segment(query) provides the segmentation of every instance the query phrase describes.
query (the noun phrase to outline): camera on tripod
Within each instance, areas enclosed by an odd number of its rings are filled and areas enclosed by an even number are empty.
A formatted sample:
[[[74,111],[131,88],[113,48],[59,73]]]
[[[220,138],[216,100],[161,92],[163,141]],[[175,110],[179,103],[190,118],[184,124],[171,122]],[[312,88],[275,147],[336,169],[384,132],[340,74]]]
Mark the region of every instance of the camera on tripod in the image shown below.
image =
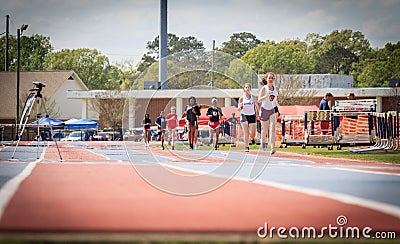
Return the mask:
[[[46,84],[39,82],[32,82],[32,84],[36,86],[36,87],[30,90],[31,91],[37,91],[39,92],[43,89],[42,88],[46,86]]]

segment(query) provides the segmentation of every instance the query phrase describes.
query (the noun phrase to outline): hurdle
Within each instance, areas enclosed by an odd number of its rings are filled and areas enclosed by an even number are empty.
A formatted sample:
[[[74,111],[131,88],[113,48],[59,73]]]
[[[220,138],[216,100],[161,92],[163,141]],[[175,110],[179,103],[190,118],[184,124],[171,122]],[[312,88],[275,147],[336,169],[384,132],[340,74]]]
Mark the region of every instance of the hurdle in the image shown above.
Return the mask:
[[[333,132],[331,110],[310,110],[304,112],[304,142],[301,148],[306,148],[306,145],[317,146],[327,146],[328,150],[332,150],[334,142]],[[330,122],[330,126],[331,128],[326,131],[322,130],[318,130],[318,126],[322,122]],[[307,126],[309,122],[310,126]],[[323,134],[327,132],[329,134]],[[320,134],[317,133],[320,132]]]
[[[332,109],[332,116],[334,143],[339,151],[343,146],[370,146],[374,144],[375,140],[375,136],[372,116],[376,109],[377,99],[365,99],[363,100],[341,100],[335,101],[335,104]]]
[[[293,145],[295,146],[299,146],[305,144],[304,133],[304,116],[302,115],[283,115],[281,120],[282,130],[282,139],[280,147],[281,148]]]
[[[389,151],[395,151],[399,150],[399,113],[396,111],[389,111],[387,112],[388,120],[388,135],[390,136],[389,141],[389,145],[387,149]]]
[[[394,130],[395,142],[395,146],[394,150],[398,151],[399,149],[400,151],[400,112],[397,112],[393,111],[393,112],[396,116],[395,120],[394,121]]]
[[[398,150],[399,138],[398,134],[399,128],[399,121],[399,117],[398,113],[394,111],[391,111],[386,113],[374,113],[374,126],[376,130],[376,137],[377,137],[375,145],[365,148],[359,148],[349,149],[348,152],[363,153],[373,153],[386,152],[391,151]]]

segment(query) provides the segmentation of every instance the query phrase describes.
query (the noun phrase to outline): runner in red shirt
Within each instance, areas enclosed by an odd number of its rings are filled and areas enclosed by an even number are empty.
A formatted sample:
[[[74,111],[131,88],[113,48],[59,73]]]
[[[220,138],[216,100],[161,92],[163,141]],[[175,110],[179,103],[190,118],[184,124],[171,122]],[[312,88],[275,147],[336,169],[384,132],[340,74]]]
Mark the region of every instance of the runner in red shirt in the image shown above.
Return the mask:
[[[168,144],[171,144],[171,140],[172,142],[172,150],[174,150],[174,143],[176,131],[176,129],[178,122],[178,118],[176,112],[176,107],[174,106],[171,107],[171,111],[170,113],[166,115],[167,127],[168,132],[169,135],[168,140]]]

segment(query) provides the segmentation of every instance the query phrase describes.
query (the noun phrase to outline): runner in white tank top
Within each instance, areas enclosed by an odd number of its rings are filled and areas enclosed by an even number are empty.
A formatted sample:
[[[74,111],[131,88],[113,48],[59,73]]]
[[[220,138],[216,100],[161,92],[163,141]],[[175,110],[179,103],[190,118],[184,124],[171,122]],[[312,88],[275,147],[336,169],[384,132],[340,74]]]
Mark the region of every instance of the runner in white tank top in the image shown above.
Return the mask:
[[[267,85],[264,86],[265,90],[264,95],[267,95],[267,93],[270,97],[273,96],[273,100],[271,102],[271,99],[267,98],[268,99],[263,99],[261,103],[261,107],[262,107],[267,110],[271,110],[275,108],[277,106],[278,94],[277,88],[273,85],[273,90],[270,90],[269,86]]]
[[[246,95],[243,95],[242,98],[243,99],[242,102],[243,103],[242,114],[247,115],[254,115],[256,113],[254,107],[255,102],[254,101],[254,96],[251,94],[250,98],[247,98]]]
[[[256,133],[256,111],[258,110],[258,106],[254,99],[253,95],[251,93],[251,85],[248,83],[246,83],[243,88],[244,92],[244,95],[240,97],[238,103],[239,111],[241,111],[240,122],[243,129],[244,135],[245,151],[248,152],[249,150],[249,138],[252,142],[252,144],[256,142],[254,140]]]
[[[262,127],[261,136],[261,149],[265,151],[269,140],[269,142],[271,149],[270,153],[275,154],[276,129],[277,119],[277,111],[274,109],[277,107],[278,95],[278,88],[274,85],[275,77],[275,73],[270,72],[262,79],[262,83],[263,87],[260,90],[258,100],[261,104],[260,113],[260,117]],[[268,133],[268,139],[266,138]]]

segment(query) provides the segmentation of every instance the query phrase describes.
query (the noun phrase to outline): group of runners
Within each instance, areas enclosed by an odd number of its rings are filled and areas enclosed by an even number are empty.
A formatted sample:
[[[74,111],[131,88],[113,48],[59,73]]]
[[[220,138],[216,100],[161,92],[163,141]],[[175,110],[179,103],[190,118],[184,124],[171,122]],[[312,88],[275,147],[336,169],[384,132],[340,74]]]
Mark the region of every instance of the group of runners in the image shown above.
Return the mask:
[[[250,84],[246,83],[243,87],[244,94],[239,98],[238,105],[238,109],[240,112],[240,123],[243,129],[245,149],[248,153],[250,149],[250,145],[255,144],[255,139],[257,128],[257,120],[260,120],[261,126],[261,138],[260,143],[262,151],[266,151],[269,143],[271,155],[275,153],[276,128],[277,118],[279,116],[278,103],[278,96],[279,92],[274,82],[276,77],[274,73],[268,72],[261,80],[261,86],[257,100],[252,94],[252,89]],[[155,124],[158,126],[158,135],[163,150],[165,149],[164,140],[166,131],[168,131],[168,141],[173,151],[178,122],[178,117],[176,113],[176,107],[171,107],[170,113],[165,116],[163,111],[160,112],[160,116],[156,118]],[[189,98],[182,117],[186,117],[186,125],[188,136],[188,141],[190,149],[195,149],[197,143],[198,133],[198,121],[201,114],[200,105],[197,105],[196,98],[192,96]],[[223,116],[222,109],[217,106],[218,100],[214,96],[211,100],[211,105],[207,110],[206,114],[209,119],[208,125],[210,129],[210,144],[212,144],[215,150],[218,150],[219,137],[221,126],[220,121]],[[147,113],[143,122],[145,134],[145,140],[146,148],[148,148],[150,139],[150,131],[151,121]],[[212,141],[215,133],[215,142]]]

